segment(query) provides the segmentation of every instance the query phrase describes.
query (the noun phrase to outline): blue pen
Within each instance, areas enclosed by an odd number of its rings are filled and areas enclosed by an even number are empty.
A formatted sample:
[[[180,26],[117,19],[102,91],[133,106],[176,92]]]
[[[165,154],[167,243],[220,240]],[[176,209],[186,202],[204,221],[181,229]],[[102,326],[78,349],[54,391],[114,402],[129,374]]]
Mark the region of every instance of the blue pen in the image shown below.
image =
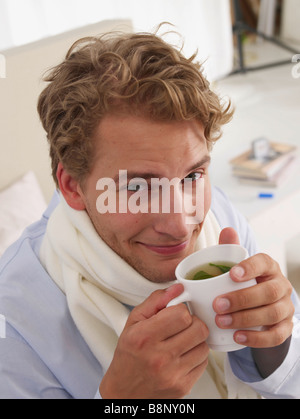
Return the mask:
[[[258,198],[263,199],[269,199],[274,197],[274,194],[270,193],[260,193],[258,196]]]

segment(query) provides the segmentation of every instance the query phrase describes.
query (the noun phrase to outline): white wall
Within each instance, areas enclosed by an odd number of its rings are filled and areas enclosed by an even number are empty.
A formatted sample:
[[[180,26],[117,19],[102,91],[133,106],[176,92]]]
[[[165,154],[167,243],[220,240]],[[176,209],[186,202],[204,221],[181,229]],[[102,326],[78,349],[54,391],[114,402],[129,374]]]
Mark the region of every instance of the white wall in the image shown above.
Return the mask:
[[[152,31],[161,22],[166,21],[175,25],[177,30],[183,37],[185,41],[184,53],[191,56],[198,48],[199,54],[199,60],[204,61],[208,77],[212,80],[219,78],[231,71],[233,58],[232,34],[230,10],[230,0],[92,0],[0,0],[0,51],[14,46],[18,46],[76,28],[109,19],[131,19],[135,31]]]
[[[282,37],[286,39],[291,41],[300,42],[300,0],[284,0],[283,7],[282,30],[282,34],[281,32]]]

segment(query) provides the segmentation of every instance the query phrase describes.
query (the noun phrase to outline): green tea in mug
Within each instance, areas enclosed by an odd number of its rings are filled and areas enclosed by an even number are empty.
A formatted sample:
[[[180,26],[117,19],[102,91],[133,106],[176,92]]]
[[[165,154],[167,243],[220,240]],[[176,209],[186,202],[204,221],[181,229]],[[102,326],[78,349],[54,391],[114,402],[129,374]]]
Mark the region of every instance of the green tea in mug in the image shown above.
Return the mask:
[[[235,263],[220,261],[221,262],[216,262],[208,263],[201,265],[196,268],[195,268],[186,275],[186,279],[191,280],[200,280],[212,278],[218,276],[227,272],[235,265]]]

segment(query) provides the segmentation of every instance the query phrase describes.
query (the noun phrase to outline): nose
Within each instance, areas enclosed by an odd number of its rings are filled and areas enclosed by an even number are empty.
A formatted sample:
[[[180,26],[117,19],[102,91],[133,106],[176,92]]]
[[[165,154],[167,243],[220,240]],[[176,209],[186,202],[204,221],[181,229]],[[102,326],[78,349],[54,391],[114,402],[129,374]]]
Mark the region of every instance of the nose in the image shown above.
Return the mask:
[[[190,228],[187,222],[187,215],[184,208],[183,203],[182,189],[178,185],[174,187],[172,192],[169,190],[167,194],[160,193],[160,207],[156,214],[152,214],[153,220],[153,228],[157,233],[167,235],[177,240],[184,240],[189,236]]]
[[[167,235],[178,241],[185,240],[189,235],[190,227],[186,223],[186,219],[185,214],[175,213],[166,214],[156,214],[154,217],[153,227],[156,233]]]

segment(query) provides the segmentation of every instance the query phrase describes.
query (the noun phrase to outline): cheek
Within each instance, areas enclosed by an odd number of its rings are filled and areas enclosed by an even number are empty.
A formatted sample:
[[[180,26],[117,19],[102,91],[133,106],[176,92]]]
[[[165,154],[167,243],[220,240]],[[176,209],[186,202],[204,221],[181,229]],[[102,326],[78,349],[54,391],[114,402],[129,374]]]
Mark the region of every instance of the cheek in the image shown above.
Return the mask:
[[[143,229],[143,225],[141,217],[142,216],[130,214],[99,214],[98,211],[95,215],[95,212],[91,217],[94,225],[97,231],[101,238],[109,244],[117,243],[121,244],[129,243],[131,239],[139,234]]]
[[[112,242],[117,243],[129,241],[131,237],[138,234],[144,228],[145,222],[145,215],[143,214],[122,213],[114,212],[119,209],[113,205],[113,210],[109,213],[108,199],[105,203],[105,207],[108,211],[105,213],[99,213],[97,209],[97,202],[99,198],[102,203],[101,193],[93,186],[95,182],[90,181],[88,187],[85,192],[85,202],[87,211],[96,230],[100,236],[102,238],[107,242],[111,243]],[[114,202],[118,202],[118,198],[114,197]]]

